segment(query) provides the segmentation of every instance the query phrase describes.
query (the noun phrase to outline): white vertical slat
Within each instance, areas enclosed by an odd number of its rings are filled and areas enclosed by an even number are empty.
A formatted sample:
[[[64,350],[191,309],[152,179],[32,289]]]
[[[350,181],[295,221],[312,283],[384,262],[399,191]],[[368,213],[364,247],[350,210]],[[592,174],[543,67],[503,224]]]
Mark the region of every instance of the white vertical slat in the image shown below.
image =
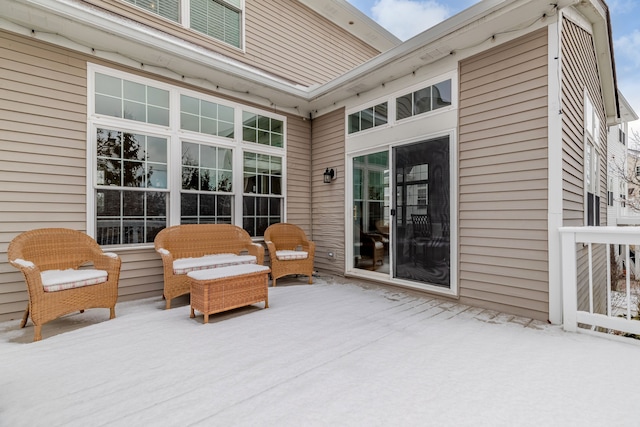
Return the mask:
[[[561,233],[562,268],[563,300],[563,327],[566,331],[573,332],[577,331],[577,323],[576,319],[577,309],[577,266],[575,242],[575,235],[572,233]]]

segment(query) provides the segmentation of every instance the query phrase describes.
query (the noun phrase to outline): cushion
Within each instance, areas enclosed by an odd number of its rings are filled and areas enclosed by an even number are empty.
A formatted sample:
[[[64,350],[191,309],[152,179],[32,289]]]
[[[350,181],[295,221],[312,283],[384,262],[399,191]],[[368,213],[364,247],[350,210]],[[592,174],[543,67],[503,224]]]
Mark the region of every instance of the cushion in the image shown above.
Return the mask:
[[[229,266],[189,272],[187,275],[191,278],[197,280],[212,280],[216,279],[260,272],[268,272],[270,267],[256,264],[243,264],[239,265]]]
[[[79,270],[71,269],[65,270],[49,270],[41,272],[41,278],[45,292],[53,292],[62,290],[87,286],[106,282],[108,278],[108,274],[106,270],[88,269],[83,269]]]
[[[279,260],[294,260],[307,259],[309,254],[305,251],[283,250],[279,250],[277,251],[276,252],[276,258]]]
[[[223,267],[228,266],[248,264],[256,264],[257,260],[255,256],[251,255],[239,255],[228,253],[224,254],[206,255],[202,257],[176,259],[173,263],[173,270],[176,275],[186,274],[193,271]]]

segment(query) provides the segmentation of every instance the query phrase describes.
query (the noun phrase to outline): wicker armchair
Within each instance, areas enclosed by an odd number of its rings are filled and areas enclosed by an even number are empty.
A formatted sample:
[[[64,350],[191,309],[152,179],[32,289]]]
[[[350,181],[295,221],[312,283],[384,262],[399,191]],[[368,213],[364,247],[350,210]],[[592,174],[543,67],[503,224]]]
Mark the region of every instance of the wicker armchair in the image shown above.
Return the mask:
[[[190,284],[187,274],[177,274],[174,270],[174,261],[183,258],[199,257],[216,254],[237,254],[246,253],[255,256],[257,265],[262,265],[264,260],[264,246],[253,242],[249,234],[241,228],[230,224],[184,224],[169,227],[160,231],[155,238],[154,242],[156,251],[160,254],[163,262],[164,280],[164,286],[163,295],[166,301],[166,309],[171,309],[171,299],[190,293]]]
[[[66,314],[91,308],[110,308],[110,319],[115,318],[115,307],[118,295],[118,284],[121,265],[121,260],[116,254],[104,253],[96,241],[83,232],[64,228],[45,228],[25,232],[12,239],[8,249],[8,261],[23,273],[27,286],[29,300],[20,327],[25,327],[30,314],[34,327],[34,341],[38,341],[42,338],[41,329],[44,324]]]
[[[285,223],[278,223],[270,226],[264,231],[264,238],[270,255],[271,265],[272,282],[274,287],[276,286],[276,280],[281,277],[294,274],[301,274],[309,277],[309,284],[313,283],[312,278],[314,266],[315,244],[313,241],[309,241],[301,228],[293,224]]]

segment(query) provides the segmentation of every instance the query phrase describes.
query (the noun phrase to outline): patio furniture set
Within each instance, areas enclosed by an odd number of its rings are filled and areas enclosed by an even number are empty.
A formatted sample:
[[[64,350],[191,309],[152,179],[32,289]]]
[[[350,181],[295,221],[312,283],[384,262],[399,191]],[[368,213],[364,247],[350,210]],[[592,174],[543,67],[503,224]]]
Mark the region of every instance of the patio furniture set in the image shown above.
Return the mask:
[[[278,223],[270,226],[265,232],[265,242],[270,254],[270,267],[264,265],[264,246],[254,242],[244,229],[230,224],[186,224],[164,228],[155,238],[155,248],[163,261],[164,283],[163,296],[166,301],[166,309],[170,309],[172,299],[190,293],[191,318],[195,318],[195,311],[202,312],[206,324],[211,314],[261,302],[268,308],[268,282],[270,273],[274,287],[278,278],[295,274],[307,275],[312,284],[315,243],[308,240],[303,230],[294,224]],[[8,251],[9,262],[23,273],[27,286],[29,300],[20,326],[24,328],[30,315],[34,326],[34,341],[40,341],[42,325],[66,314],[91,308],[110,308],[110,319],[115,317],[121,261],[117,254],[103,251],[93,238],[80,231],[61,228],[46,228],[24,232],[11,241]]]

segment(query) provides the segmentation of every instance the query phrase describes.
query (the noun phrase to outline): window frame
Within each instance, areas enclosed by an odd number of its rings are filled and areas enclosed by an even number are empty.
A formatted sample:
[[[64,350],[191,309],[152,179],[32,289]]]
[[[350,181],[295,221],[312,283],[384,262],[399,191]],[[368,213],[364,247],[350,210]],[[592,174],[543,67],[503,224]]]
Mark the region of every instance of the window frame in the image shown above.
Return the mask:
[[[181,224],[182,164],[182,143],[186,142],[223,148],[232,150],[232,191],[223,193],[232,196],[232,224],[243,227],[243,160],[245,151],[279,157],[281,161],[282,176],[280,184],[281,188],[280,217],[282,222],[286,222],[287,201],[287,117],[282,115],[189,89],[96,64],[87,63],[87,139],[86,230],[89,235],[95,237],[97,232],[97,215],[96,194],[99,189],[112,189],[97,184],[97,169],[96,132],[98,128],[113,129],[159,137],[167,139],[167,189],[161,190],[168,194],[167,209],[167,226]],[[99,114],[95,113],[95,73],[100,73],[138,83],[169,91],[169,126],[158,125]],[[232,107],[234,112],[234,137],[230,138],[181,129],[180,117],[181,111],[180,103],[181,95],[186,95],[210,102]],[[242,140],[242,117],[243,111],[282,121],[282,147],[275,147]],[[137,244],[121,244],[112,246],[122,248],[144,248],[153,246],[153,241]],[[256,240],[261,240],[263,236],[251,236]],[[223,194],[216,191],[210,194]],[[140,187],[140,191],[149,189]]]
[[[584,137],[584,155],[583,159],[584,179],[584,224],[587,226],[600,226],[600,204],[601,200],[600,169],[601,156],[599,150],[601,146],[601,121],[596,109],[586,88],[584,94]]]

